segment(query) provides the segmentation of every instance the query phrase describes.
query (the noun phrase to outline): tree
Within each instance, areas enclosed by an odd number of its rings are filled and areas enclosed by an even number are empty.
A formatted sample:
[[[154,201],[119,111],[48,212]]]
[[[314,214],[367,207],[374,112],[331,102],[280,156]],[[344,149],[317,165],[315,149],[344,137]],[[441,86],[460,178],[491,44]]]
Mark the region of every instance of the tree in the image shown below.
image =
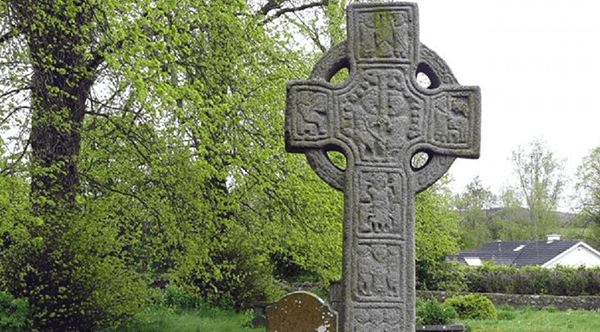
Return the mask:
[[[416,251],[416,268],[417,288],[422,289],[452,289],[453,279],[452,272],[448,272],[445,260],[445,256],[456,253],[459,249],[459,232],[458,228],[459,214],[451,209],[451,193],[448,187],[449,178],[446,174],[432,186],[416,195],[415,203],[416,235],[415,239]]]
[[[82,127],[89,96],[103,58],[102,53],[107,45],[98,43],[106,26],[99,19],[106,8],[103,4],[92,1],[69,0],[65,1],[2,1],[2,35],[3,67],[2,86],[6,89],[2,96],[4,121],[24,121],[21,132],[30,134],[20,155],[27,158],[30,181],[30,212],[20,216],[18,225],[26,230],[26,234],[9,239],[15,242],[2,253],[2,284],[18,297],[27,297],[34,308],[34,329],[47,331],[80,329],[89,330],[107,322],[129,311],[139,303],[136,298],[144,289],[119,261],[107,255],[115,245],[106,241],[110,234],[109,229],[100,229],[103,219],[87,224],[98,216],[82,216],[76,203],[80,185],[77,159],[79,155]],[[122,295],[121,299],[108,295],[113,291]]]
[[[316,213],[303,221],[305,206],[293,205],[312,193],[282,161],[286,159],[281,138],[285,79],[307,71],[305,56],[287,50],[285,40],[272,39],[263,24],[285,14],[325,4],[309,1],[295,8],[286,1],[270,1],[255,12],[239,0],[217,1],[100,1],[90,0],[42,1],[4,1],[0,1],[2,10],[0,43],[3,61],[0,117],[2,125],[21,134],[0,173],[9,173],[23,165],[29,170],[31,207],[20,222],[28,235],[2,253],[2,284],[17,296],[28,297],[35,309],[36,330],[90,330],[130,317],[144,289],[140,276],[149,282],[164,273],[200,286],[222,287],[225,282],[244,284],[231,266],[240,262],[228,256],[238,248],[248,250],[243,257],[255,257],[258,264],[269,252],[255,256],[251,250],[282,248],[292,232],[303,249],[309,248],[308,241],[331,246],[331,241],[314,241],[329,224]],[[298,250],[293,251],[298,263],[332,274],[328,254],[332,250]],[[297,187],[286,192],[259,191],[266,185],[286,181]],[[267,227],[286,216],[288,232]],[[271,211],[263,210],[273,196],[285,205]]]
[[[528,208],[530,223],[531,221],[531,239],[541,238],[558,226],[558,220],[556,212],[566,180],[562,171],[564,168],[564,162],[557,159],[551,151],[540,141],[534,141],[530,143],[528,150],[524,150],[520,147],[512,153],[512,160],[517,181],[517,189],[520,194],[522,200]]]
[[[593,245],[597,247],[600,243],[600,146],[591,151],[589,155],[583,158],[581,165],[577,168],[577,182],[575,186],[577,193],[576,203],[578,204],[579,211],[584,225],[590,227],[592,233],[587,236],[587,240]]]
[[[521,200],[518,195],[513,189],[505,188],[500,196],[500,207],[495,210],[492,217],[492,222],[499,231],[499,239],[506,240],[521,240],[530,239],[532,234],[530,218],[528,213],[522,206]]]
[[[453,197],[453,205],[460,215],[461,243],[463,248],[470,249],[480,247],[488,241],[496,237],[497,233],[488,219],[488,213],[494,204],[495,198],[491,191],[483,186],[479,177],[475,177],[466,187],[466,192],[457,195]]]

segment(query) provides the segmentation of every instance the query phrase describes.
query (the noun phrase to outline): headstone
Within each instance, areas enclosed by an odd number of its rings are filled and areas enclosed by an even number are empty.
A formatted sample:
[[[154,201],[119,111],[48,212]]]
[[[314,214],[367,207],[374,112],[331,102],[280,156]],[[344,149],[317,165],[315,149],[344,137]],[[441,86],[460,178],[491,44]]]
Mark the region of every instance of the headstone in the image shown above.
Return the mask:
[[[318,297],[308,292],[299,291],[290,293],[273,305],[267,307],[267,332],[337,332],[338,318],[337,312],[334,311]]]
[[[420,43],[417,5],[413,3],[366,3],[349,5],[347,11],[347,40],[329,50],[317,64],[308,80],[288,82],[286,118],[286,149],[290,152],[305,153],[312,168],[324,181],[345,193],[344,243],[340,331],[351,332],[394,331],[415,331],[415,194],[430,186],[446,172],[456,157],[478,158],[480,148],[480,91],[478,87],[459,85],[446,63],[434,52]],[[348,161],[345,170],[340,169],[328,159],[327,151],[341,151]],[[328,83],[332,76],[343,68],[349,68],[350,78],[339,84]],[[430,83],[425,88],[417,83],[417,75],[426,76]]]

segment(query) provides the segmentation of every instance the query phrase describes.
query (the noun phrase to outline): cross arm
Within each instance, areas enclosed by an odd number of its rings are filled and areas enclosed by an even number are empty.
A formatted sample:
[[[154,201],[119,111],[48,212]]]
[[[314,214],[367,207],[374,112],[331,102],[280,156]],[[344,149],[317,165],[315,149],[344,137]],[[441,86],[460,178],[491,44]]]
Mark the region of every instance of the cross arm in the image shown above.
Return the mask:
[[[297,80],[288,82],[287,88],[286,127],[285,134],[286,150],[290,152],[305,152],[312,149],[319,149],[325,147],[333,137],[334,125],[335,121],[333,111],[333,92],[325,83],[318,81]]]
[[[478,159],[480,153],[481,121],[481,94],[479,86],[464,86],[456,85],[445,87],[442,92],[432,95],[429,99],[428,115],[427,144],[434,153],[457,157]]]

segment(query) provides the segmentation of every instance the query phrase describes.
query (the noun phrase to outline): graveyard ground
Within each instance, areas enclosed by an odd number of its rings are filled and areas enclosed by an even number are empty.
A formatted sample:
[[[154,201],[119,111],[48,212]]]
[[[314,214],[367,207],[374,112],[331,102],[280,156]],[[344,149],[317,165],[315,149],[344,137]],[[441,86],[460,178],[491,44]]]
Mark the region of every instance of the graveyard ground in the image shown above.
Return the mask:
[[[600,331],[600,313],[596,311],[575,310],[567,311],[561,311],[551,308],[539,310],[531,307],[517,309],[510,307],[504,306],[498,308],[498,320],[468,320],[463,322],[472,327],[472,332],[549,332],[553,331],[578,332],[595,332]],[[237,313],[225,310],[204,308],[199,310],[181,311],[176,311],[165,309],[150,310],[140,314],[139,321],[127,327],[116,330],[106,330],[105,332],[235,332],[264,332],[265,328],[252,328],[243,326],[251,320],[249,313]]]
[[[149,308],[137,315],[137,320],[128,326],[116,329],[108,329],[103,332],[252,332],[250,331],[259,332],[266,330],[263,328],[255,328],[249,327],[253,317],[252,312],[247,312],[237,313],[232,310],[226,310],[207,307],[193,310],[176,310],[164,308]]]

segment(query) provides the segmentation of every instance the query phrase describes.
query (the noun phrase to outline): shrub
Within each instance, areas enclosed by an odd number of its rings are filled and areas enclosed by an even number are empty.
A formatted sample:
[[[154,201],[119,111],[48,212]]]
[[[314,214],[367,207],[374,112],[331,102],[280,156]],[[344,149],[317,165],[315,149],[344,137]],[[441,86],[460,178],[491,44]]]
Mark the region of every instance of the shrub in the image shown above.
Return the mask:
[[[155,301],[155,305],[160,308],[171,309],[178,311],[197,308],[199,304],[199,299],[195,296],[188,292],[182,288],[172,284],[170,284],[162,291],[160,295]]]
[[[139,311],[144,298],[145,284],[115,253],[122,246],[115,241],[110,229],[100,229],[103,219],[94,220],[77,216],[69,216],[60,221],[47,219],[37,225],[34,218],[25,219],[24,223],[32,233],[23,235],[10,237],[11,246],[0,251],[0,283],[2,287],[18,298],[27,298],[32,311],[32,326],[30,331],[93,331],[109,326],[127,322]]]
[[[470,294],[469,295],[459,296],[454,296],[444,301],[443,306],[450,306],[455,308],[460,319],[475,319],[479,320],[488,319],[497,319],[497,311],[490,299],[482,295]]]
[[[465,271],[465,266],[456,262],[434,261],[436,262],[420,261],[416,261],[416,288],[419,290],[436,290],[453,291],[458,292],[467,290],[467,287]]]
[[[421,299],[417,299],[416,307],[417,325],[441,325],[450,323],[458,317],[456,310],[452,307],[445,307],[439,304],[439,302],[433,297],[426,301]]]
[[[27,300],[23,299],[16,299],[9,293],[0,291],[0,331],[11,332],[22,332],[29,331],[31,327],[31,315],[32,311]]]
[[[234,309],[239,311],[245,309],[252,308],[256,302],[279,297],[284,294],[273,276],[273,266],[266,257],[248,245],[241,242],[230,243],[220,250],[211,252],[212,266],[199,266],[183,275],[175,275],[176,279],[180,280],[182,284],[189,285],[195,288],[198,295],[211,304],[226,309]]]

